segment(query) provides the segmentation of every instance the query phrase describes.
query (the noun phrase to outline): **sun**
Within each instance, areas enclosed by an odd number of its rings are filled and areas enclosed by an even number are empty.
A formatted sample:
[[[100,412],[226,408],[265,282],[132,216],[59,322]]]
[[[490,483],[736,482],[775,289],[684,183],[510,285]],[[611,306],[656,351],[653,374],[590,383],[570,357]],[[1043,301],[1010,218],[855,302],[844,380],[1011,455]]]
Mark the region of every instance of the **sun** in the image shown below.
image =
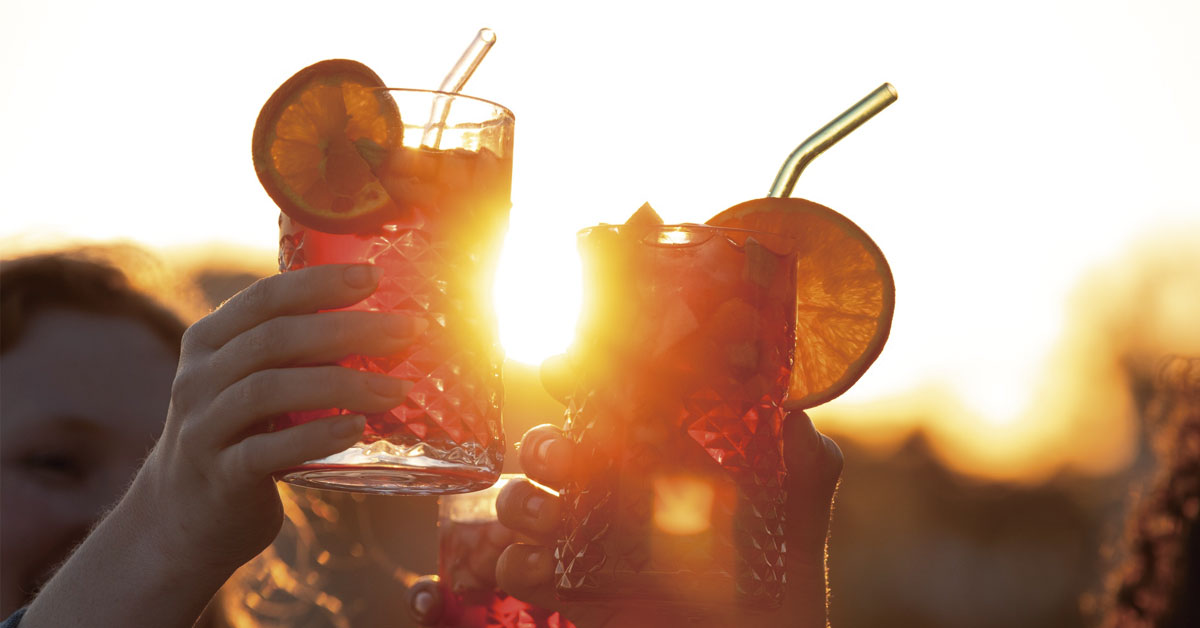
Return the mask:
[[[548,233],[533,221],[526,225],[515,219],[499,262],[493,294],[499,325],[501,342],[509,359],[536,366],[546,358],[566,351],[573,338],[581,300],[581,274],[578,257],[574,250],[574,237]]]

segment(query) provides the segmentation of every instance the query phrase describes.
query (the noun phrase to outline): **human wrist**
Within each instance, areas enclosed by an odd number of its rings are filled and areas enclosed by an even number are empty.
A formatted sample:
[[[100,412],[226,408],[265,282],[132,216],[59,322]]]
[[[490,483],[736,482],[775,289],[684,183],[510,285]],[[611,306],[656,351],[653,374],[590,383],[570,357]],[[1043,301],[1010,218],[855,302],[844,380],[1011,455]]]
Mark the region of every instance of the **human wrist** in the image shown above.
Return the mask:
[[[230,560],[220,560],[219,554],[206,550],[205,543],[194,536],[198,533],[196,522],[189,522],[169,511],[165,504],[168,498],[152,488],[135,481],[126,496],[106,519],[106,523],[112,525],[116,534],[127,542],[130,556],[136,556],[145,571],[164,583],[172,583],[185,578],[191,583],[215,583],[214,591],[241,564]]]
[[[166,581],[174,580],[180,573],[205,582],[218,581],[217,587],[244,562],[226,557],[223,552],[214,551],[205,531],[219,513],[206,513],[208,521],[190,517],[187,509],[181,509],[180,505],[190,498],[164,480],[172,473],[157,464],[155,451],[145,463],[124,497],[109,517],[113,523],[130,542],[136,545],[137,551],[148,567]]]
[[[150,625],[164,627],[190,627],[229,574],[210,566],[197,565],[185,557],[172,556],[160,543],[153,529],[158,520],[144,517],[142,505],[132,486],[125,498],[104,518],[34,599],[20,625],[24,628],[59,626],[111,626]]]

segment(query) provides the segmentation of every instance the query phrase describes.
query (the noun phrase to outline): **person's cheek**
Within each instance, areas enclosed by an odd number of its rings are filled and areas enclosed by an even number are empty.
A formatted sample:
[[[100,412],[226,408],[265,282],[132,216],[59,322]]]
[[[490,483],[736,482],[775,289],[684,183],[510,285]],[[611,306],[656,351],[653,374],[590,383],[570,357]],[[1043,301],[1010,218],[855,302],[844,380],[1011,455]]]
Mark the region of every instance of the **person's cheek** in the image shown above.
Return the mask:
[[[3,497],[4,515],[4,559],[5,572],[15,574],[19,585],[25,589],[42,584],[85,536],[111,500],[107,489],[93,480],[70,487],[47,485],[37,474],[14,472],[6,476]],[[8,571],[10,555],[18,563],[13,572]]]
[[[53,563],[47,564],[57,552],[60,526],[56,526],[53,514],[58,510],[46,493],[18,470],[7,468],[3,474],[3,480],[0,484],[0,554],[2,561],[0,568],[5,573],[2,604],[4,617],[14,611],[27,601],[39,578]]]

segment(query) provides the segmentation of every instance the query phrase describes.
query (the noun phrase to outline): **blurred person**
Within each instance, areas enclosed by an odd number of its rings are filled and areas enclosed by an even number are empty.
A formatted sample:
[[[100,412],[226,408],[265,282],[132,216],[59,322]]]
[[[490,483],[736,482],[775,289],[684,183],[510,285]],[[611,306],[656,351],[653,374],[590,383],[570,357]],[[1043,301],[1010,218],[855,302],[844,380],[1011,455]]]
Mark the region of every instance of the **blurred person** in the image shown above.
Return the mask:
[[[1154,444],[1158,459],[1156,471],[1144,493],[1127,518],[1125,560],[1110,576],[1110,595],[1103,624],[1107,628],[1193,628],[1200,625],[1200,358],[1175,358],[1168,361],[1161,371],[1150,414],[1156,435]]]
[[[0,482],[3,508],[0,523],[0,617],[6,617],[23,605],[124,490],[161,431],[185,325],[180,316],[149,290],[136,287],[132,274],[119,269],[147,266],[147,256],[129,247],[93,248],[53,254],[41,254],[0,262]]]
[[[21,500],[9,505],[9,446],[14,445],[13,463],[31,466],[24,495],[33,500],[52,490],[37,479],[48,466],[46,482],[78,477],[75,461],[47,447],[20,454],[7,430],[19,427],[17,401],[32,408],[53,407],[49,402],[78,402],[78,406],[48,411],[73,423],[97,413],[104,426],[128,423],[139,426],[111,437],[122,440],[119,468],[86,480],[100,483],[91,518],[119,494],[157,432],[161,434],[119,501],[100,520],[26,606],[2,626],[192,626],[219,587],[239,567],[270,544],[280,529],[284,510],[271,473],[345,449],[361,435],[365,422],[361,414],[333,416],[276,432],[265,432],[265,420],[282,412],[337,407],[370,413],[393,407],[405,398],[412,384],[392,377],[326,365],[350,352],[371,355],[398,352],[423,330],[422,322],[399,314],[349,311],[323,312],[355,304],[376,289],[380,273],[370,265],[320,265],[259,280],[183,332],[177,325],[169,341],[105,310],[95,321],[65,308],[49,308],[11,348],[6,338],[4,361],[5,534],[10,512],[28,509]],[[12,568],[19,576],[8,593],[9,553],[5,546],[5,612],[23,603],[46,572],[38,562],[55,563],[91,522],[87,516],[70,513],[71,540],[56,539],[44,556]],[[69,452],[93,451],[104,430],[88,430]],[[27,390],[50,390],[44,404],[23,401]],[[5,321],[7,330],[9,281],[5,277]],[[31,434],[49,432],[33,418]],[[34,545],[21,534],[13,534],[14,543]],[[77,391],[71,378],[92,386]],[[29,377],[9,377],[28,371]]]

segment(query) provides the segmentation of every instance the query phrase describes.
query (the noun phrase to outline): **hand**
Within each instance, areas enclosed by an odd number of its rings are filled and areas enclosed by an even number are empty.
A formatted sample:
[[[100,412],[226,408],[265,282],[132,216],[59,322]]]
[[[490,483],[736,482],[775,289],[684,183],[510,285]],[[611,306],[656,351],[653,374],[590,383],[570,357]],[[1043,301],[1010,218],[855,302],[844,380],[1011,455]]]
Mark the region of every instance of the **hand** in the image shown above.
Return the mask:
[[[368,265],[322,265],[269,277],[250,286],[187,330],[164,433],[134,484],[132,492],[145,495],[155,504],[164,538],[159,540],[173,555],[225,569],[236,568],[266,547],[276,537],[282,521],[282,506],[271,476],[275,472],[340,451],[356,442],[364,431],[363,415],[336,416],[273,432],[265,432],[265,421],[284,412],[338,407],[357,412],[380,412],[401,404],[413,384],[390,377],[327,364],[351,354],[384,355],[401,351],[425,325],[405,315],[357,311],[322,312],[355,304],[375,290],[380,271]]]
[[[388,376],[328,365],[350,354],[382,355],[399,351],[423,330],[424,322],[396,314],[355,311],[321,312],[353,305],[374,292],[380,271],[368,265],[322,265],[269,277],[255,283],[191,327],[185,335],[164,432],[120,503],[85,541],[33,603],[23,625],[191,625],[208,599],[236,568],[266,547],[279,532],[283,509],[271,473],[346,449],[363,434],[364,418],[358,415],[330,417],[275,432],[265,432],[266,420],[281,413],[337,407],[361,413],[383,411],[403,402],[412,384]]]
[[[787,586],[782,607],[768,614],[739,614],[725,618],[713,613],[703,625],[823,628],[827,625],[825,554],[830,512],[843,461],[841,451],[832,440],[818,432],[804,412],[793,412],[786,418],[783,431],[784,455],[788,473],[785,535],[788,549]],[[518,598],[549,609],[558,610],[580,628],[674,625],[697,625],[694,618],[674,617],[665,614],[647,618],[644,609],[624,608],[618,601],[605,605],[560,602],[555,596],[553,582],[555,562],[554,553],[562,505],[558,497],[526,481],[511,482],[498,497],[497,510],[502,523],[541,542],[532,544],[515,544],[508,547],[497,562],[497,578],[500,588]],[[525,433],[520,450],[520,462],[527,476],[547,486],[558,487],[574,470],[573,443],[557,428],[544,424]]]

